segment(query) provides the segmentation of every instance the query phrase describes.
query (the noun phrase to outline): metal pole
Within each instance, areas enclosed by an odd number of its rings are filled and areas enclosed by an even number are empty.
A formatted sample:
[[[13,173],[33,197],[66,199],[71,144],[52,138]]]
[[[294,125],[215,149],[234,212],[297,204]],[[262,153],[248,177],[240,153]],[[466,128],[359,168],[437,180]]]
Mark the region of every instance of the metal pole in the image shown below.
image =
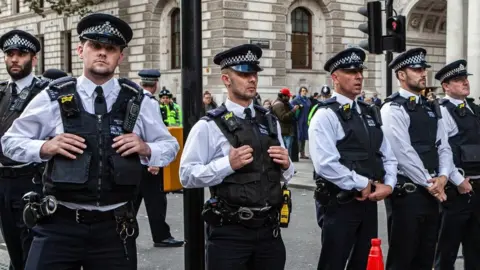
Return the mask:
[[[392,71],[389,67],[389,63],[393,60],[393,54],[391,51],[387,51],[385,56],[386,64],[386,95],[387,97],[391,95],[393,86],[392,85]],[[393,0],[387,0],[385,4],[385,9],[386,17],[387,21],[389,17],[393,16]]]
[[[184,141],[185,142],[190,130],[200,117],[202,106],[202,39],[201,0],[181,0],[181,36],[182,80],[182,98]],[[205,266],[204,222],[201,214],[204,201],[204,188],[197,189],[184,189],[183,199],[184,205],[184,235],[186,240],[184,257],[185,265],[185,270],[203,270]]]

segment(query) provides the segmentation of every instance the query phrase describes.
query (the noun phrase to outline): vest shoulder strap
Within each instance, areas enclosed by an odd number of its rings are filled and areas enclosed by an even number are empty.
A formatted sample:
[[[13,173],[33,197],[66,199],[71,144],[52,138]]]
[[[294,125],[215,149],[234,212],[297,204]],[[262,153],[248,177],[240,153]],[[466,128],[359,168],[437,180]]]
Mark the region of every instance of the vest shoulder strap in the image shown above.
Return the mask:
[[[123,90],[123,88],[127,89],[140,96],[140,95],[144,95],[145,94],[143,93],[148,91],[144,91],[139,85],[132,81],[126,78],[119,78],[118,81]]]
[[[76,85],[77,81],[75,77],[66,76],[68,77],[63,77],[55,80],[51,82],[48,86],[47,90],[46,90],[51,100],[52,101],[53,101],[57,100],[60,96],[65,95],[72,94],[76,92]]]
[[[1,100],[3,96],[4,96],[8,85],[8,81],[1,81],[0,84],[0,100]]]
[[[269,112],[269,110],[264,108],[265,107],[263,107],[259,105],[254,105],[254,109],[264,114],[270,113]]]
[[[203,120],[210,121],[215,119],[221,116],[227,112],[227,110],[223,103],[222,105],[214,109],[207,111],[206,115],[200,119]]]
[[[406,99],[400,96],[399,92],[395,92],[397,93],[394,93],[385,99],[383,104],[382,105],[382,106],[388,102],[390,102],[390,106],[395,106],[399,107],[403,105],[406,101]]]
[[[42,90],[46,88],[48,86],[50,82],[48,80],[44,80],[39,78],[37,78],[36,83],[35,81],[34,87],[39,89]]]

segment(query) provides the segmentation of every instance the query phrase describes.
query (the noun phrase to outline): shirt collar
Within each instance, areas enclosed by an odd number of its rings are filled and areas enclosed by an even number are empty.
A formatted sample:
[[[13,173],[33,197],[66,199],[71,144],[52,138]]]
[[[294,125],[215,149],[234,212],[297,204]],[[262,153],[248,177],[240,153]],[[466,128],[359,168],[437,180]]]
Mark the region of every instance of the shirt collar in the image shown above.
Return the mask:
[[[338,93],[338,92],[333,91],[332,96],[336,98],[336,101],[342,105],[344,105],[348,103],[351,106],[349,107],[353,107],[353,103],[357,103],[356,105],[356,109],[358,113],[361,113],[360,107],[359,107],[357,102],[343,95]]]
[[[456,99],[448,95],[445,95],[445,99],[447,99],[452,103],[457,106],[458,105],[464,102],[466,103],[465,100],[462,100]]]
[[[82,90],[90,97],[92,96],[95,89],[98,85],[97,85],[83,75],[78,78],[77,82],[77,86]],[[106,97],[111,93],[113,89],[119,88],[119,86],[118,82],[113,76],[110,80],[101,85],[103,89],[104,95]]]
[[[402,97],[406,98],[407,100],[411,97],[414,96],[416,99],[416,103],[418,104],[420,100],[420,96],[413,93],[402,88],[400,88],[399,91],[399,95]]]
[[[18,91],[19,92],[25,88],[30,86],[35,77],[31,72],[30,74],[23,78],[15,81],[14,80],[10,79],[9,82],[9,84],[13,82],[15,82],[16,86],[16,87]]]
[[[225,107],[226,107],[228,111],[233,112],[234,115],[242,119],[245,119],[245,112],[244,114],[245,107],[242,106],[234,102],[227,98],[226,102],[225,103]],[[250,107],[252,114],[252,118],[255,117],[255,112],[253,104],[253,100],[248,106],[249,109]]]

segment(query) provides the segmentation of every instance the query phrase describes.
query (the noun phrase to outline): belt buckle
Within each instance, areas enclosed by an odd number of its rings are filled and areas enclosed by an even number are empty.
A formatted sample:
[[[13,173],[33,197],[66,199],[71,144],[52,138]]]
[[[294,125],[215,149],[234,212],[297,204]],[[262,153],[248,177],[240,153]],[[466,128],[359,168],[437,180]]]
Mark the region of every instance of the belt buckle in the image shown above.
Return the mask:
[[[75,213],[75,219],[78,224],[82,223],[81,220],[81,216],[78,208],[77,210],[76,208]]]
[[[404,183],[403,187],[402,187],[405,191],[407,193],[414,193],[416,191],[417,187],[415,184],[411,183],[410,183],[406,182],[408,183]]]

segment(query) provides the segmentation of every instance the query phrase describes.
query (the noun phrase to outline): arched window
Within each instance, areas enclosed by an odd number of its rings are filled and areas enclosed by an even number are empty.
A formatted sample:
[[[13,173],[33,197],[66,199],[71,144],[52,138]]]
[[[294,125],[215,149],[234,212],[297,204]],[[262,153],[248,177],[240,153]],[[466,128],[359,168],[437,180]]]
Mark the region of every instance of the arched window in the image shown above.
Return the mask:
[[[312,54],[311,56],[312,49],[312,17],[309,11],[302,7],[298,7],[291,12],[292,34],[291,38],[292,46],[292,53],[291,51],[292,67],[294,69],[312,69]]]
[[[181,62],[180,33],[181,35],[180,28],[180,9],[177,8],[172,12],[171,17],[171,68],[173,69],[177,69],[181,68]]]

